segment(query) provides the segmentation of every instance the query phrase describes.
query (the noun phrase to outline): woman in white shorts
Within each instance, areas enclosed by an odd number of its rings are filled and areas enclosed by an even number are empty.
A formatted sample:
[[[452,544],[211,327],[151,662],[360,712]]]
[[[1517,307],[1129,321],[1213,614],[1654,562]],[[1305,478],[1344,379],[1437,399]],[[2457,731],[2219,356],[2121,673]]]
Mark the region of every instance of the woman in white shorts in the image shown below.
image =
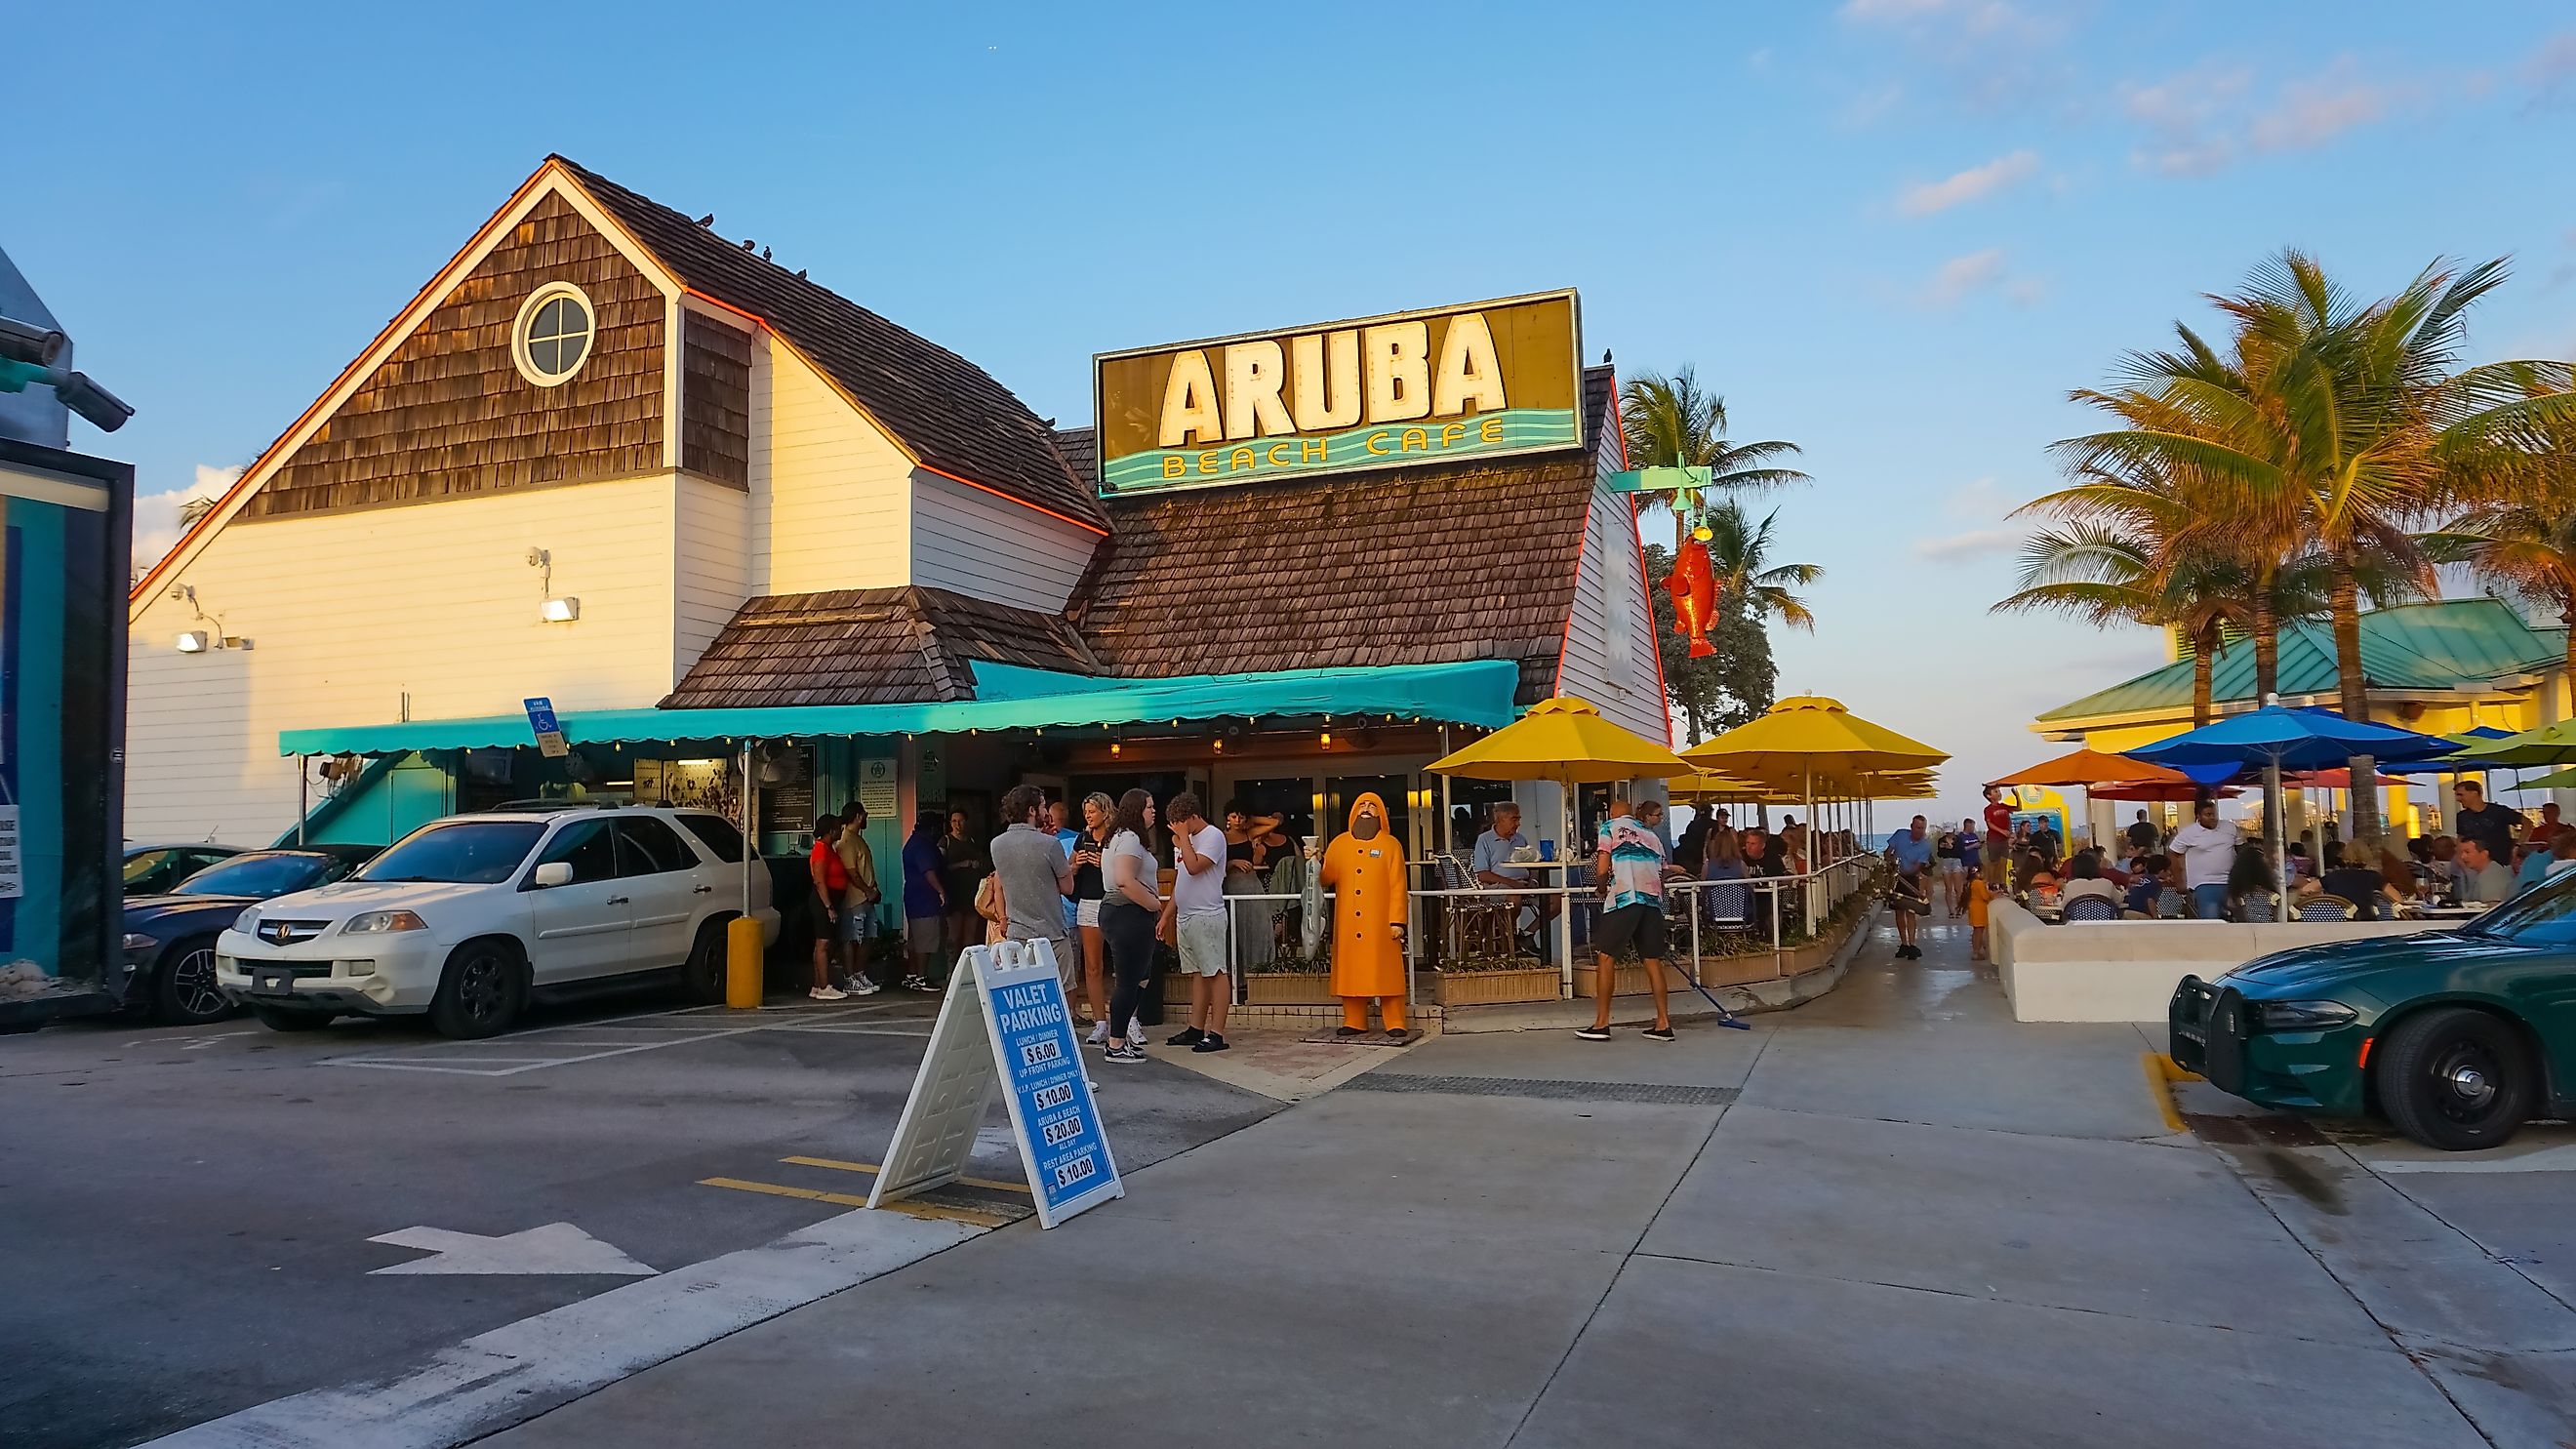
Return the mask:
[[[1116,803],[1105,793],[1093,792],[1082,801],[1084,827],[1078,835],[1070,862],[1075,878],[1076,925],[1082,961],[1083,996],[1093,1022],[1091,1042],[1106,1042],[1108,1033],[1105,992],[1106,947],[1099,921],[1105,890],[1101,858],[1114,827]]]
[[[1955,833],[1943,832],[1936,847],[1943,889],[1935,899],[1936,907],[1944,903],[1951,914],[1956,915],[1963,911],[1966,868]]]

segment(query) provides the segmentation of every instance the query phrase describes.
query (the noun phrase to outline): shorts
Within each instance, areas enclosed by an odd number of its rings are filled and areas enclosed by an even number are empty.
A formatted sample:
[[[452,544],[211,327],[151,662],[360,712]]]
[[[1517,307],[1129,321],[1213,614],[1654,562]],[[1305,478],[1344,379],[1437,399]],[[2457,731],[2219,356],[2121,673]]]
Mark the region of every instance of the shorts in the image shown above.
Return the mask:
[[[1964,862],[1955,857],[1942,860],[1940,868],[1942,876],[1955,880],[1964,875],[1966,868]]]
[[[1591,931],[1591,946],[1598,954],[1615,957],[1623,950],[1633,945],[1642,959],[1662,959],[1666,949],[1666,926],[1664,913],[1660,903],[1644,902],[1621,907],[1604,913]]]
[[[1178,916],[1176,923],[1178,957],[1182,973],[1212,977],[1227,974],[1230,934],[1226,912],[1219,911]]]
[[[843,943],[864,943],[869,939],[874,917],[874,903],[851,902],[845,905],[840,915],[836,938]]]
[[[1079,927],[1097,929],[1100,925],[1100,914],[1103,901],[1099,898],[1080,899],[1076,904],[1075,925]]]
[[[907,949],[914,955],[940,956],[945,954],[945,916],[907,916],[905,933]]]

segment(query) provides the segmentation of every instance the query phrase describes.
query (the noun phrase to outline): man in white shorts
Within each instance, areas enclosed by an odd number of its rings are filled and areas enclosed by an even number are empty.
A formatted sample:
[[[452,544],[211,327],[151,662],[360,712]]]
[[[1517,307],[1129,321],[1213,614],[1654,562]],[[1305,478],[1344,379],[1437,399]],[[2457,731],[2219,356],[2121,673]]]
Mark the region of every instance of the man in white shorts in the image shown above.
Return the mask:
[[[1202,1053],[1227,1050],[1223,1032],[1231,1002],[1229,955],[1231,939],[1223,892],[1227,845],[1223,832],[1205,818],[1202,804],[1193,793],[1184,792],[1173,797],[1164,810],[1174,841],[1175,882],[1170,906],[1181,972],[1192,979],[1192,1002],[1189,1026],[1167,1041]]]

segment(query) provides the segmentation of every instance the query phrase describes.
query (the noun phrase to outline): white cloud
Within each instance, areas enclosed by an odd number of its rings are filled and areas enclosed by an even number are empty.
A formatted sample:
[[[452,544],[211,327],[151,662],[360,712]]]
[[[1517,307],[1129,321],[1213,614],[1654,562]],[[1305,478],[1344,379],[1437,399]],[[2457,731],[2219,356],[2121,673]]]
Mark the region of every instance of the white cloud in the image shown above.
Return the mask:
[[[2415,83],[2371,80],[2348,55],[2317,74],[2289,79],[2260,97],[2253,70],[2208,61],[2154,84],[2125,86],[2120,94],[2125,113],[2149,132],[2146,140],[2132,151],[2133,164],[2171,176],[2208,175],[2248,155],[2309,150],[2328,145],[2351,131],[2386,119],[2394,110],[2423,99],[2423,89]]]
[[[1942,500],[1944,514],[1954,517],[1985,519],[1998,517],[2007,510],[1995,477],[1983,475],[1954,490]]]
[[[2001,0],[1845,0],[1838,13],[1844,20],[1855,23],[1912,26],[1934,23],[1974,33],[1992,33],[2025,26],[2032,22],[2017,9]]]
[[[2040,161],[2036,153],[2025,148],[1954,174],[1940,181],[1915,185],[1901,194],[1896,204],[1900,213],[1909,216],[1927,216],[1994,195],[2027,180],[2038,173]]]
[[[2014,272],[2003,248],[1987,248],[1954,257],[1941,264],[1913,298],[1917,305],[1938,310],[1953,307],[1981,294],[1996,293],[2015,306],[2032,306],[2045,299],[2048,290],[2044,279]]]
[[[2542,99],[2547,99],[2576,79],[2576,31],[2566,31],[2552,36],[2535,50],[2521,68],[2521,78]]]
[[[1948,535],[1917,539],[1911,548],[1916,557],[1931,561],[1951,562],[2009,553],[2018,548],[2025,536],[2025,530],[2013,527],[1989,527]]]
[[[198,463],[191,485],[138,497],[134,501],[132,563],[138,575],[155,565],[178,541],[185,531],[181,521],[183,511],[192,500],[216,500],[245,471],[240,467],[218,467]]]

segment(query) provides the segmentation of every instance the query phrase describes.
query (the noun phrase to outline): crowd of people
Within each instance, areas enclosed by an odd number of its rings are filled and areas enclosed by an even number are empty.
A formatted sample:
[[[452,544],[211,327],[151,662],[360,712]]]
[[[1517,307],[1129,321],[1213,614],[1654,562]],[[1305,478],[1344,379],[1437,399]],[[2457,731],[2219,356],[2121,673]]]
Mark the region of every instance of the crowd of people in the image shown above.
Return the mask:
[[[2094,918],[2269,921],[2277,918],[2285,888],[2293,915],[2341,914],[2355,920],[2385,919],[2422,906],[2491,905],[2565,870],[2576,869],[2576,829],[2562,823],[2557,804],[2545,805],[2536,820],[2486,798],[2477,780],[2457,782],[2452,830],[2372,853],[2340,839],[2334,822],[2302,830],[2283,852],[2288,880],[2279,879],[2261,842],[2221,819],[2214,799],[2198,798],[2188,821],[2168,832],[2143,810],[2110,841],[2073,849],[2043,821],[2017,821],[1991,786],[1984,820],[1965,820],[1957,831],[1933,834],[1917,816],[1911,831],[1892,838],[1887,853],[1897,876],[1890,898],[1897,907],[1902,955],[1912,955],[1912,919],[1942,905],[1970,919],[1975,957],[1984,957],[1984,901],[2005,893],[2060,914],[2088,896],[2102,899]]]
[[[1114,1062],[1142,1061],[1145,1019],[1161,1010],[1145,999],[1161,944],[1170,944],[1193,989],[1189,1025],[1167,1042],[1199,1052],[1225,1051],[1231,963],[1262,964],[1275,948],[1277,912],[1272,901],[1239,903],[1230,928],[1225,895],[1294,895],[1302,881],[1303,846],[1273,817],[1257,817],[1242,803],[1228,805],[1222,826],[1208,820],[1197,795],[1182,791],[1160,805],[1143,789],[1084,797],[1077,828],[1071,805],[1024,784],[1003,795],[1001,832],[985,840],[965,810],[923,811],[901,847],[896,895],[902,912],[900,977],[890,983],[873,947],[873,923],[886,897],[865,832],[867,812],[856,800],[817,820],[807,870],[816,920],[810,997],[829,1002],[892,989],[945,992],[951,966],[969,946],[1011,940],[1047,942],[1078,1011],[1091,1021],[1089,1041]],[[1160,889],[1165,860],[1173,870],[1169,896]]]

